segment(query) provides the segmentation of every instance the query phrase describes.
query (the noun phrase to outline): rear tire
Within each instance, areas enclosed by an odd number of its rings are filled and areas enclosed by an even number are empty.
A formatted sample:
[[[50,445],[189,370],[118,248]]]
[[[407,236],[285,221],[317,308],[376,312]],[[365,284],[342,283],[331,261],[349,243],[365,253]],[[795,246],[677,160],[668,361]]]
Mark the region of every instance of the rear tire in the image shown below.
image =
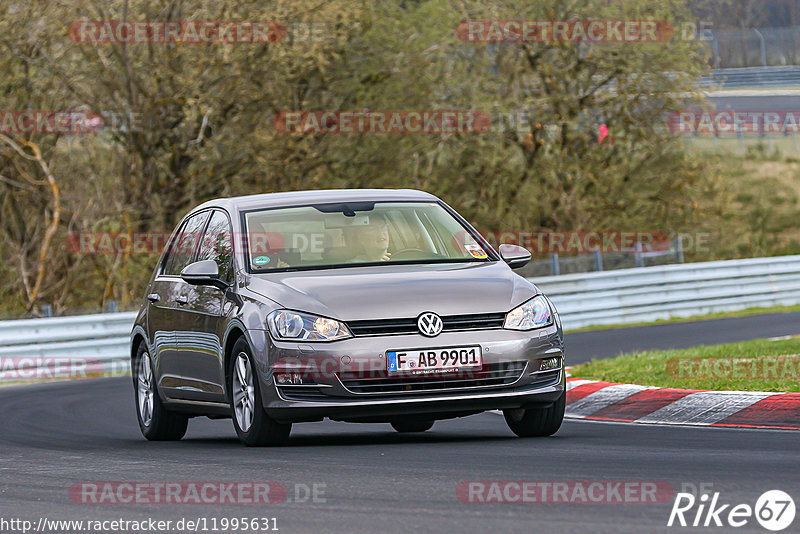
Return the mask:
[[[518,409],[512,410],[504,410],[505,419],[510,429],[519,437],[540,437],[549,436],[556,433],[559,429],[563,421],[565,411],[566,397],[566,391],[559,398],[559,399],[549,406],[541,408]]]
[[[263,408],[262,398],[260,390],[260,382],[257,377],[255,363],[246,339],[242,337],[234,343],[228,376],[228,388],[231,398],[231,414],[235,430],[241,442],[247,446],[273,446],[285,444],[291,431],[292,423],[280,423],[269,417]]]
[[[413,433],[424,432],[433,427],[435,421],[431,420],[402,419],[400,420],[396,420],[391,422],[392,427],[399,433]]]
[[[138,349],[133,371],[137,417],[142,434],[147,439],[153,441],[171,441],[180,440],[186,433],[189,417],[167,410],[163,404],[158,393],[156,377],[152,360],[146,348],[146,344],[141,342]]]

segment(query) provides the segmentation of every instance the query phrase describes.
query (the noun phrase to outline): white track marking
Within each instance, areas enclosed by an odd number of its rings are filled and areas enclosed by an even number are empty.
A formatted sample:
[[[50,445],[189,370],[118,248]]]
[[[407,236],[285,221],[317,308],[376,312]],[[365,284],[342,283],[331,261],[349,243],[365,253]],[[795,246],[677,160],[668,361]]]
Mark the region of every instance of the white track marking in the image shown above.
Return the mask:
[[[573,417],[584,417],[589,416],[598,411],[645,389],[654,389],[656,388],[630,384],[622,384],[620,385],[609,386],[592,393],[581,399],[572,403],[567,406],[567,413]]]
[[[568,391],[574,388],[575,387],[588,383],[594,383],[598,381],[591,380],[587,380],[579,379],[580,380],[575,380],[567,381],[567,382],[566,386]]]
[[[735,413],[775,393],[751,392],[698,392],[690,394],[639,419],[635,422],[652,423],[708,425],[718,422]]]

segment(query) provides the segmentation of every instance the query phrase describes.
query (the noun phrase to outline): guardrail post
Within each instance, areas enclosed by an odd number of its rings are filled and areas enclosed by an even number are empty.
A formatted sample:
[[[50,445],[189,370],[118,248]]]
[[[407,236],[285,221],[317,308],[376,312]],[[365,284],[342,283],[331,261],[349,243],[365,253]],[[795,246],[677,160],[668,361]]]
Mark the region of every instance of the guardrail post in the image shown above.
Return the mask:
[[[642,244],[638,240],[635,244],[634,251],[635,263],[636,267],[644,267],[644,259],[642,253]]]
[[[42,316],[46,318],[50,318],[53,316],[52,307],[50,304],[43,304],[41,308],[42,314]]]
[[[718,71],[720,70],[720,66],[719,43],[716,35],[712,30],[708,29],[707,31],[711,38],[712,42],[712,50],[714,61],[714,69]]]
[[[598,250],[594,250],[593,253],[594,259],[594,263],[595,271],[603,271],[603,264],[602,255],[600,251]]]
[[[684,263],[684,253],[682,243],[682,236],[677,236],[674,240],[674,245],[676,257],[676,261],[679,263]]]
[[[118,313],[118,309],[117,302],[113,300],[107,303],[108,311],[110,313]]]
[[[753,28],[753,30],[757,35],[759,37],[760,41],[761,60],[764,67],[767,67],[765,40],[763,34],[757,29]]]
[[[559,258],[557,253],[551,253],[550,257],[551,261],[551,272],[554,277],[560,275],[560,271]]]

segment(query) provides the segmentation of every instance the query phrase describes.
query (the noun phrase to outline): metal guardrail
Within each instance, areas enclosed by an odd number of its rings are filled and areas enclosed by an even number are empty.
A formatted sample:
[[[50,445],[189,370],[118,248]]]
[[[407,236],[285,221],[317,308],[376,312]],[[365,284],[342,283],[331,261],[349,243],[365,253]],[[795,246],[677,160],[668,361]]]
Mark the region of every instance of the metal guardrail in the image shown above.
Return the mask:
[[[19,345],[77,341],[92,339],[116,338],[129,336],[137,312],[97,314],[41,319],[25,319],[0,322],[0,347],[5,347]]]
[[[620,324],[776,305],[792,305],[800,303],[800,256],[779,257],[681,264],[545,277],[532,279],[552,300],[560,312],[565,329],[574,329],[592,325]],[[114,313],[43,319],[32,319],[0,322],[0,382],[51,377],[45,372],[31,372],[44,365],[53,370],[54,360],[68,361],[75,360],[88,364],[78,369],[90,372],[123,372],[129,369],[129,335],[136,313]],[[22,372],[18,366],[21,361],[27,364]]]
[[[800,256],[778,257],[681,264],[539,278],[533,280],[551,299],[558,309],[565,329],[574,329],[594,325],[633,323],[758,307],[781,305],[794,305],[800,303]]]
[[[735,89],[769,87],[794,88],[800,87],[800,66],[787,66],[785,67],[756,67],[721,69],[713,71],[709,76],[702,77],[700,81],[700,87],[707,89],[713,86],[724,89]]]
[[[130,333],[136,312],[99,314],[41,319],[29,319],[0,322],[0,382],[12,382],[61,377],[77,378],[90,375],[123,373],[129,371]]]

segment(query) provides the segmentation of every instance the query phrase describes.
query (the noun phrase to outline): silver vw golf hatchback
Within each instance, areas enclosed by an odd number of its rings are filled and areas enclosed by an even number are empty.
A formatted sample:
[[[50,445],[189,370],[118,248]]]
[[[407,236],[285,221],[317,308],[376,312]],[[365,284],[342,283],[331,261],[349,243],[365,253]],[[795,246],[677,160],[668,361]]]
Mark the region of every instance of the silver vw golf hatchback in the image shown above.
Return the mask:
[[[510,430],[522,437],[553,435],[560,427],[565,409],[564,341],[559,316],[553,304],[529,281],[512,271],[528,263],[531,253],[520,247],[502,244],[497,251],[453,209],[433,195],[413,190],[333,190],[280,193],[214,200],[194,208],[178,225],[155,269],[131,335],[132,374],[139,425],[147,440],[178,440],[185,434],[190,417],[231,418],[238,437],[246,445],[275,445],[287,441],[293,423],[323,420],[391,424],[398,432],[424,432],[437,420],[467,416],[489,410],[502,410]]]

